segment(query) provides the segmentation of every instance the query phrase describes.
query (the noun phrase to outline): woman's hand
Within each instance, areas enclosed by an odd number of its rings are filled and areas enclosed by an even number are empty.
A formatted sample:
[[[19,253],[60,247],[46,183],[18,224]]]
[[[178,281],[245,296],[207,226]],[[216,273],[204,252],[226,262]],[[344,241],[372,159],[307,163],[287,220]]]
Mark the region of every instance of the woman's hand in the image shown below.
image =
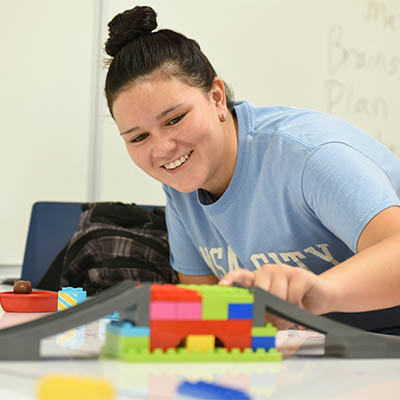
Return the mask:
[[[253,272],[243,269],[238,269],[226,274],[219,284],[229,286],[235,283],[245,287],[257,286],[273,294],[302,308],[317,314],[321,314],[331,311],[330,307],[333,302],[334,297],[338,295],[338,289],[333,282],[318,276],[310,272],[300,268],[281,264],[265,264],[264,266]],[[289,329],[293,324],[268,313],[266,321],[271,322],[280,329]]]

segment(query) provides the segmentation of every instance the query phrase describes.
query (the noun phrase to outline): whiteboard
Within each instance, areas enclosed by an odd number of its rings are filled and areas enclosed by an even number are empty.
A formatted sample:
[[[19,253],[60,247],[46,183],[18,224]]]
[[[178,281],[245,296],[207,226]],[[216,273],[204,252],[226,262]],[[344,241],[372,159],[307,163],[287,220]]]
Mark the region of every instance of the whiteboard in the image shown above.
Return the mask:
[[[270,0],[224,1],[204,0],[200,2],[181,0],[154,0],[145,2],[154,8],[158,14],[159,28],[171,28],[197,40],[221,77],[233,87],[236,99],[249,100],[259,105],[281,104],[315,109],[338,116],[357,125],[392,149],[396,154],[400,155],[400,0]],[[145,203],[164,204],[164,197],[160,185],[138,169],[129,158],[113,121],[104,106],[101,147],[101,163],[98,184],[99,198]],[[104,2],[103,28],[103,39],[106,40],[106,24],[116,14],[132,7],[132,2],[127,0],[113,0]]]

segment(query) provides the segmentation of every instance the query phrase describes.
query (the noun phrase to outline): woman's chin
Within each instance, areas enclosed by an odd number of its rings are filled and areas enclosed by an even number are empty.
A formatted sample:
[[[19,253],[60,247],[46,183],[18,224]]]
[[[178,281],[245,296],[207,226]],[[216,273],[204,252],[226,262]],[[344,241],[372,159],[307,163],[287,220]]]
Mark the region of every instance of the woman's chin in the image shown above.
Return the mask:
[[[178,184],[174,185],[169,185],[177,191],[181,193],[190,193],[194,192],[199,189],[199,187],[195,185],[185,185]]]

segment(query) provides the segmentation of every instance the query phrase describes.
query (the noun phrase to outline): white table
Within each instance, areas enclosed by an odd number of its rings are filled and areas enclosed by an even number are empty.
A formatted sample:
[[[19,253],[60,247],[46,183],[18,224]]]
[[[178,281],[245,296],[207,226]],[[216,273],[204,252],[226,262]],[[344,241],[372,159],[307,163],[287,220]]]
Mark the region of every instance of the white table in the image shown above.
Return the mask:
[[[118,399],[168,399],[179,398],[176,394],[176,385],[185,380],[194,381],[201,380],[223,384],[244,390],[255,399],[329,399],[334,400],[358,399],[363,400],[380,398],[397,400],[400,396],[400,359],[355,360],[323,358],[323,335],[308,331],[280,331],[277,337],[278,346],[284,355],[284,361],[277,363],[198,363],[140,364],[126,363],[113,360],[99,360],[97,356],[104,339],[106,320],[99,320],[75,331],[48,338],[41,342],[41,360],[28,362],[6,361],[0,363],[0,399],[34,399],[37,384],[44,375],[55,373],[106,377],[119,391]],[[0,328],[42,316],[35,314],[9,313],[1,312],[0,317]],[[10,287],[0,286],[0,291],[10,290]]]

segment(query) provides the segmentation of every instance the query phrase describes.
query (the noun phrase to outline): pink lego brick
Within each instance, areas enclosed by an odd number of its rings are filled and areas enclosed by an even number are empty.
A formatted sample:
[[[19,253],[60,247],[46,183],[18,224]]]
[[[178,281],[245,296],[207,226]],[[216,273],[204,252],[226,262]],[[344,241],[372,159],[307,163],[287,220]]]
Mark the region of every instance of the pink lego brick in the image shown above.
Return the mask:
[[[201,320],[202,318],[202,303],[200,302],[180,302],[175,304],[177,304],[177,319],[182,320]]]
[[[150,320],[177,320],[177,302],[166,301],[152,301],[150,305]]]

